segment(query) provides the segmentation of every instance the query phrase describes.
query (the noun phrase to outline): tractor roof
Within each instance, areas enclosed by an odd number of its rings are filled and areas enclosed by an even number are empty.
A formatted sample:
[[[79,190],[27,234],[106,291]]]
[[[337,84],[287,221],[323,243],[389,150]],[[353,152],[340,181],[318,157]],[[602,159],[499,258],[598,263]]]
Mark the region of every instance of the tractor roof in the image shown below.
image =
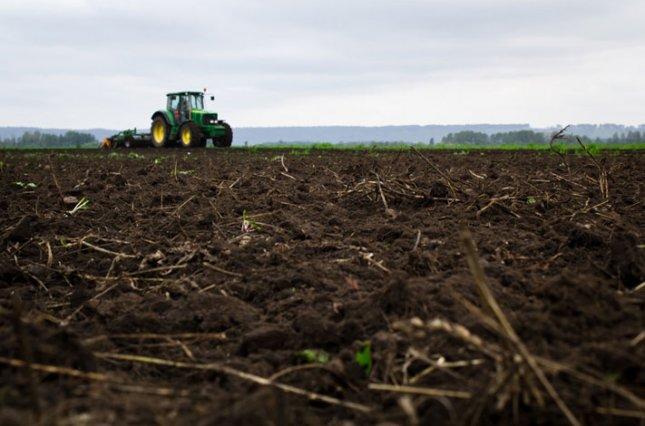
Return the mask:
[[[183,91],[181,92],[176,92],[168,93],[167,96],[180,95],[203,95],[204,93],[205,92],[197,91]]]

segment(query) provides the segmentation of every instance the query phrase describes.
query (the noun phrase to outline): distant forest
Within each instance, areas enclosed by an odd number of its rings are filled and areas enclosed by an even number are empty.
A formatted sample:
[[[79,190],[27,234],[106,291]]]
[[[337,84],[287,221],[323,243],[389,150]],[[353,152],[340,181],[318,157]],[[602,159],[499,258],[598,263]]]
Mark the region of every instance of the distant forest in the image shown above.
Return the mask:
[[[536,145],[548,143],[551,137],[545,133],[526,130],[497,133],[490,135],[481,132],[463,131],[449,134],[442,138],[441,142],[447,144],[495,145]],[[635,131],[628,131],[630,132],[620,134],[616,133],[611,137],[607,138],[593,138],[586,136],[579,136],[584,143],[621,143],[625,144],[638,143],[643,143],[645,140],[645,132]]]
[[[73,131],[68,131],[62,134],[58,135],[46,133],[42,133],[38,131],[31,132],[27,131],[20,136],[0,139],[0,147],[5,148],[80,148],[97,147],[98,143],[96,139],[92,134]]]
[[[241,128],[235,129],[234,146],[274,146],[300,144],[307,145],[324,143],[339,144],[346,146],[380,144],[415,144],[434,145],[438,144],[465,145],[538,145],[548,143],[550,136],[556,129],[528,129],[524,126],[508,125],[467,125],[462,126],[396,126],[374,127],[327,127]],[[20,128],[0,128],[0,148],[97,148],[99,135],[101,139],[108,134],[117,132],[103,129],[83,131],[61,130],[17,130]],[[622,144],[645,143],[645,126],[631,127],[612,125],[578,125],[570,127],[567,134],[580,136],[584,143],[618,143]],[[430,128],[434,131],[442,130],[437,137],[422,133]],[[609,129],[615,130],[613,134],[607,133]]]

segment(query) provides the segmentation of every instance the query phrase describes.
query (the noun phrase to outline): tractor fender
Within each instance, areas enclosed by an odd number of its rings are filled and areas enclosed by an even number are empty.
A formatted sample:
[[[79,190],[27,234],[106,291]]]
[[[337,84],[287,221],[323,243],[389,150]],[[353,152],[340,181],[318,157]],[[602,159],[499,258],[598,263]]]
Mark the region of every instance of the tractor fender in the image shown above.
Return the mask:
[[[166,123],[171,127],[177,126],[174,118],[172,114],[171,115],[168,111],[162,110],[158,110],[160,111],[156,111],[151,117],[151,121],[160,116],[166,121]]]

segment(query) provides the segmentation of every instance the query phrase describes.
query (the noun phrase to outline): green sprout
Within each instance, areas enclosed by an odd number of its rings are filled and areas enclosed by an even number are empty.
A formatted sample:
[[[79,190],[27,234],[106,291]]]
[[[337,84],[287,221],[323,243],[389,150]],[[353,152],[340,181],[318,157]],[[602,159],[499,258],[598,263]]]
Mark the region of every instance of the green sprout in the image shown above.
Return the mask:
[[[535,197],[529,196],[526,201],[528,203],[526,204],[532,205],[537,203],[537,201]]]
[[[331,358],[329,354],[323,350],[311,349],[306,349],[297,353],[297,357],[308,363],[325,364],[329,362]]]
[[[60,238],[59,236],[59,241],[62,247],[67,248],[71,247],[74,245],[67,241],[66,237],[62,236]]]
[[[71,215],[73,215],[79,211],[89,209],[90,204],[90,200],[84,197],[75,205],[75,207],[71,210],[67,212]]]
[[[26,189],[24,188],[33,189],[37,187],[37,186],[35,183],[31,182],[25,182],[17,181],[13,184],[21,188]]]
[[[130,152],[127,156],[128,158],[133,159],[143,159],[144,157],[144,156],[135,152]]]
[[[241,231],[245,233],[251,232],[254,230],[258,231],[261,230],[261,226],[256,222],[248,216],[246,210],[244,210],[243,213],[242,218],[242,222]]]
[[[372,358],[371,345],[370,341],[362,342],[361,347],[355,354],[355,359],[357,363],[363,370],[367,377],[371,373],[373,362]]]

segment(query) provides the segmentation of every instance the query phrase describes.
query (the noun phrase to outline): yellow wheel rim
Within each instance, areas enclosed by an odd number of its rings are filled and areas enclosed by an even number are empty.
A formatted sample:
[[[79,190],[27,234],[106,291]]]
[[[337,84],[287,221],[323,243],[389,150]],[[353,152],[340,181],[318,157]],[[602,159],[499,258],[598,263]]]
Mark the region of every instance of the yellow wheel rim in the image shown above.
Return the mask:
[[[186,127],[182,130],[181,134],[181,138],[183,145],[188,146],[191,144],[192,137],[192,133],[188,127]]]
[[[164,139],[165,135],[165,129],[163,123],[157,122],[153,127],[153,137],[156,143],[162,143]]]

